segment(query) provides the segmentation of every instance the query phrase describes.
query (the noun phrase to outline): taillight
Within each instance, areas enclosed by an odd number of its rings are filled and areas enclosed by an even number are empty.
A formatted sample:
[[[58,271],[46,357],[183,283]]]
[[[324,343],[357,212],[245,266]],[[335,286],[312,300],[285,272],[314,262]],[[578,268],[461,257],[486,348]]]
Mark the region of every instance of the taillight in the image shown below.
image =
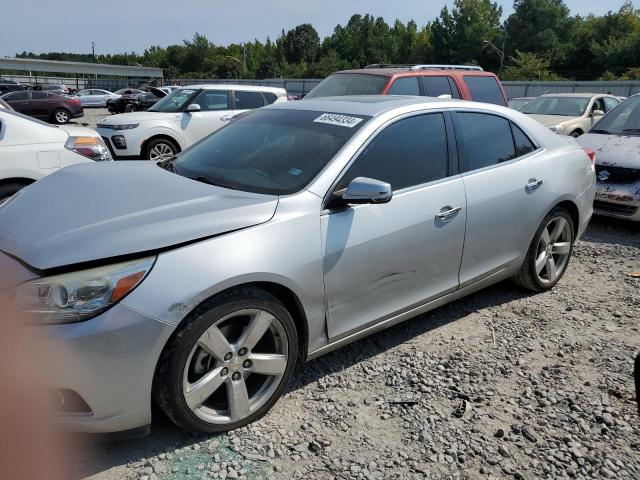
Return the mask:
[[[588,157],[589,157],[593,164],[595,164],[596,158],[596,151],[590,148],[584,148],[584,150]]]
[[[88,137],[70,136],[65,145],[65,148],[78,154],[96,161],[104,161],[112,159],[109,151],[101,138],[93,137]]]

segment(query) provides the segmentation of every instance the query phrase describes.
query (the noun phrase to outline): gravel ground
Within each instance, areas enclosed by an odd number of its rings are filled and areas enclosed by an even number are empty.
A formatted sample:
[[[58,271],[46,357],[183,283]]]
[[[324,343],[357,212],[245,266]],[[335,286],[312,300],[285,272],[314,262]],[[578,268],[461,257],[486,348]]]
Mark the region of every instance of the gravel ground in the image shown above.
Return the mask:
[[[79,118],[73,119],[68,123],[71,125],[84,126],[86,127],[95,128],[96,124],[106,116],[110,116],[111,115],[106,108],[90,107],[84,107],[84,116]]]
[[[230,478],[290,478],[313,479],[344,478],[516,478],[591,478],[640,479],[640,418],[635,409],[632,374],[633,358],[640,348],[640,280],[628,274],[640,271],[640,225],[595,219],[577,248],[566,276],[552,292],[530,295],[505,282],[317,359],[300,368],[289,391],[264,419],[248,427],[218,437],[194,437],[177,430],[158,414],[148,438],[97,445],[73,465],[73,476],[103,480],[140,478],[150,480]]]

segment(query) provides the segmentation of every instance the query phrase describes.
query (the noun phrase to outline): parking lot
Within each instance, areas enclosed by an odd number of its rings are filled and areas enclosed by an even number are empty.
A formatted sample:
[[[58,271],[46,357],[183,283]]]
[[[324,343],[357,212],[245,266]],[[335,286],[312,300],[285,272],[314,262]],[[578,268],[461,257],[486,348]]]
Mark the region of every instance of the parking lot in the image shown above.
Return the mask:
[[[210,437],[194,437],[181,432],[156,411],[150,437],[97,445],[95,451],[74,462],[72,476],[103,480],[127,479],[278,478],[597,478],[631,479],[640,477],[640,419],[635,408],[632,373],[633,357],[640,342],[640,327],[637,316],[640,305],[640,226],[596,217],[577,247],[567,274],[553,291],[532,296],[505,282],[339,350],[300,367],[287,394],[262,421],[228,434]],[[86,440],[76,438],[79,448]]]
[[[80,126],[85,126],[91,128],[95,128],[98,123],[106,116],[111,116],[111,114],[106,108],[88,107],[84,109],[84,116],[80,118],[74,119],[69,124]]]

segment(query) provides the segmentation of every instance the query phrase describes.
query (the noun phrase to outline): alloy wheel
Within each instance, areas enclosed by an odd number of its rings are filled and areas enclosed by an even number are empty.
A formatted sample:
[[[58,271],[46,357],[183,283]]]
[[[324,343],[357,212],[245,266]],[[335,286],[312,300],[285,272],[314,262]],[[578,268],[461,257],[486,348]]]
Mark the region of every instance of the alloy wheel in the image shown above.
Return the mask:
[[[539,281],[543,284],[553,283],[563,272],[567,265],[571,251],[572,243],[572,230],[568,221],[563,216],[558,216],[551,219],[544,228],[540,237],[536,251],[535,264],[535,271]]]
[[[58,123],[63,124],[67,123],[69,120],[69,114],[65,111],[63,110],[59,110],[55,112],[55,118]]]
[[[200,419],[208,423],[222,425],[240,421],[260,409],[274,394],[282,379],[288,364],[288,347],[287,336],[284,326],[273,314],[261,309],[247,309],[234,312],[218,320],[204,332],[192,349],[184,369],[182,387],[184,401],[191,412]]]
[[[155,161],[159,161],[168,159],[174,156],[175,154],[174,150],[170,144],[160,142],[162,143],[156,143],[150,151],[149,154],[149,159]]]

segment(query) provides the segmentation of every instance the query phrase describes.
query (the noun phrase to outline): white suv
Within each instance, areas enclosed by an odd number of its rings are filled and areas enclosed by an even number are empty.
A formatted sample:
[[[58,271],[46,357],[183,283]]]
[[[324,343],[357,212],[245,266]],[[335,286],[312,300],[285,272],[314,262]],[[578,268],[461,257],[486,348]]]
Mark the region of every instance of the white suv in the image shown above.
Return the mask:
[[[63,167],[75,164],[94,161],[111,160],[110,154],[102,140],[94,131],[88,128],[67,125],[55,126],[7,109],[0,105],[0,204],[26,186]]]
[[[152,160],[163,160],[171,157],[228,123],[234,115],[277,102],[288,101],[285,89],[245,85],[216,84],[181,87],[159,101],[147,111],[127,113],[106,117],[98,124],[96,129],[108,145],[114,158],[140,158]]]

